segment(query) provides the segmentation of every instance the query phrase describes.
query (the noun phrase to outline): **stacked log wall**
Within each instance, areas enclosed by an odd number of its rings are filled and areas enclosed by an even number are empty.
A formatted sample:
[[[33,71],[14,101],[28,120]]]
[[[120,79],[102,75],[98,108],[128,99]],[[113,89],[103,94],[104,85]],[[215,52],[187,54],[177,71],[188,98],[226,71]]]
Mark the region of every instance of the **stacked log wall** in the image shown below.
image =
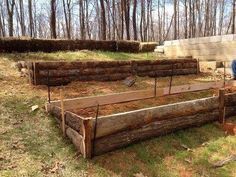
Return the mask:
[[[171,59],[169,60],[147,60],[119,61],[98,61],[76,62],[38,62],[28,63],[31,82],[35,85],[61,85],[70,83],[72,81],[113,81],[122,80],[132,75],[136,75],[142,77],[148,76],[151,77],[162,77],[174,75],[198,74],[197,60],[193,59]]]
[[[29,39],[7,38],[0,38],[0,52],[20,52],[18,53],[25,52],[46,52],[65,51],[88,50],[98,50],[102,51],[121,52],[130,52],[134,53],[141,52],[153,52],[154,50],[154,46],[157,46],[157,43],[155,43],[145,44],[145,48],[142,47],[142,43],[141,43],[137,41],[109,41],[87,40],[62,40],[40,39]]]

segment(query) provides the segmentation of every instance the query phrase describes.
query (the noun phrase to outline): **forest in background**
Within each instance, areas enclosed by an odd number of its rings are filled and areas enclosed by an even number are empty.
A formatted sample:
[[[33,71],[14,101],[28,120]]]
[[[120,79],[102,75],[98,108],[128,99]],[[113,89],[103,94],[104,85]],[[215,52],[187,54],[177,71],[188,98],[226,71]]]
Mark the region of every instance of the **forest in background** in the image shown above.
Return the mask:
[[[179,39],[227,34],[235,34],[235,8],[236,0],[0,0],[0,37],[21,37],[63,39],[78,39],[109,40],[129,40],[152,41],[158,41],[161,43],[165,40]]]

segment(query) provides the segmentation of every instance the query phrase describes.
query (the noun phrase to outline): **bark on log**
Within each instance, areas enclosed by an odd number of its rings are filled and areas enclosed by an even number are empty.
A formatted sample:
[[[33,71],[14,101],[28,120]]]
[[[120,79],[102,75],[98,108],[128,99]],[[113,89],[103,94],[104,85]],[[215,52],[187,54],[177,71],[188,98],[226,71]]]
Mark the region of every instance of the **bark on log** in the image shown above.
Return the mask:
[[[49,86],[50,85],[52,86],[65,85],[73,81],[114,81],[123,80],[131,75],[132,74],[126,73],[115,74],[99,75],[82,76],[74,77],[68,77],[50,78]],[[38,85],[48,85],[48,81],[47,78],[42,78],[38,79]]]
[[[170,70],[172,69],[172,65],[171,64],[168,64],[164,65],[149,65],[141,66],[137,66],[136,71],[137,72],[153,71],[160,70]],[[196,69],[197,67],[197,63],[178,63],[173,65],[173,69]]]
[[[165,120],[153,122],[149,124],[142,126],[141,128],[125,131],[100,138],[95,140],[95,150],[94,154],[99,155],[112,150],[126,146],[130,144],[156,136],[164,135],[165,134],[178,130],[191,127],[192,126],[199,126],[203,124],[217,120],[219,115],[219,112],[220,111],[216,110],[209,113],[206,113],[188,116]]]
[[[231,94],[226,94],[225,97],[225,106],[236,106],[236,93],[229,93]]]
[[[117,67],[124,66],[130,66],[131,62],[132,61],[87,61],[85,62],[79,61],[75,62],[37,62],[38,64],[38,69],[42,70],[55,69],[70,69],[87,68],[94,68],[98,67],[103,68]]]
[[[84,154],[83,149],[84,149],[83,140],[83,136],[81,136],[78,132],[67,126],[66,127],[66,134],[68,137],[72,142],[75,146],[78,151],[83,154]]]
[[[147,76],[152,77],[162,77],[171,76],[172,74],[172,70],[158,70],[160,71],[155,71],[141,72],[137,73],[138,76],[143,77]],[[190,69],[179,69],[173,70],[173,75],[180,75],[195,74],[197,73],[197,69],[192,69],[192,68]]]
[[[134,129],[143,125],[147,124],[151,122],[175,118],[179,117],[192,115],[194,114],[208,112],[213,110],[218,109],[219,105],[218,97],[212,97],[196,100],[172,104],[149,108],[143,109],[122,113],[106,116],[99,117],[97,121],[97,131],[96,136],[97,138],[109,135],[118,132],[129,129]]]
[[[82,135],[83,133],[82,128],[83,118],[78,115],[75,114],[67,111],[65,113],[65,121],[66,125],[67,125],[78,132],[78,133]],[[60,121],[61,121],[61,109],[59,107],[55,106],[49,106],[48,108],[47,106],[47,111],[55,117]]]
[[[83,154],[84,154],[84,146],[83,139],[84,139],[82,135],[82,134],[79,133],[75,130],[70,127],[66,124],[65,127],[65,132],[67,136],[72,142],[75,146],[78,151]],[[58,124],[61,124],[62,120],[61,119],[61,115],[58,115],[58,111],[59,107],[58,109],[51,110],[51,114],[54,114],[54,116]]]
[[[230,107],[226,107],[225,110],[225,117],[228,118],[234,116],[236,116],[236,106],[228,106]]]
[[[136,61],[136,62],[138,66],[149,65],[154,65],[159,64],[157,65],[161,64],[159,65],[164,64],[169,64],[184,63],[193,63],[191,62],[195,63],[196,62],[197,64],[197,60],[195,59],[186,59],[182,58],[184,59],[175,59],[159,60],[146,60]]]
[[[62,70],[49,70],[49,76],[50,78],[61,77],[73,77],[84,76],[97,75],[114,74],[122,74],[126,73],[127,74],[131,73],[131,67],[129,66],[123,66],[125,67],[111,68],[94,68],[80,69]],[[38,77],[42,78],[47,77],[48,77],[48,71],[46,70],[41,70]]]
[[[48,83],[48,79],[46,78],[38,78],[37,81],[37,85],[42,85],[57,86],[66,85],[75,80],[76,79],[74,79],[71,77],[66,77],[61,78],[50,78]]]

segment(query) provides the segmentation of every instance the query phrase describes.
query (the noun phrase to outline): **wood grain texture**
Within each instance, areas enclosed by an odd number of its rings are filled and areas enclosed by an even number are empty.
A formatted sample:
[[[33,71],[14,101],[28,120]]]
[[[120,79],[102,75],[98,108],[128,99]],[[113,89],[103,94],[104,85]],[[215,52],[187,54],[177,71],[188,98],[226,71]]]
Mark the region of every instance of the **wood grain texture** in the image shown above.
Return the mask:
[[[132,143],[133,143],[153,137],[162,135],[182,129],[187,128],[194,126],[199,126],[206,123],[211,122],[218,119],[219,114],[219,110],[215,110],[208,113],[199,114],[195,115],[180,117],[172,119],[152,122],[153,123],[148,124],[136,129],[130,130],[125,131],[110,135],[111,136],[106,136],[95,141],[95,150],[94,154],[99,155],[104,153],[110,151],[126,146]]]
[[[111,94],[100,96],[83,97],[79,98],[69,99],[65,99],[64,102],[65,110],[69,110],[90,107],[98,105],[105,105],[118,103],[125,102],[133,101],[137,100],[146,99],[154,97],[154,89],[149,89],[151,90],[142,90],[136,91]],[[169,87],[161,88],[157,88],[156,91],[156,96],[165,96],[171,94],[176,94],[181,93],[198,91],[211,89],[220,88],[224,86],[224,81],[220,81],[218,82],[201,83],[195,84],[191,84],[178,86],[174,86],[171,88],[171,92],[169,92]],[[51,103],[46,105],[47,106],[51,104],[51,105],[60,106],[60,101],[52,101]],[[227,83],[225,84],[229,84],[231,83]]]
[[[84,144],[83,142],[84,146],[84,158],[90,158],[88,159],[92,158],[93,152],[92,153],[93,149],[92,139],[94,127],[93,126],[92,119],[85,119],[83,120],[83,124],[82,128],[83,130],[83,134],[84,140],[83,138]]]
[[[143,109],[127,112],[99,117],[97,124],[97,129],[96,138],[106,136],[118,132],[129,129],[134,129],[138,127],[142,126],[151,122],[171,119],[179,117],[187,116],[199,113],[203,113],[211,111],[217,109],[219,105],[218,97],[212,97],[196,100],[190,101],[171,104]]]
[[[78,133],[82,135],[83,133],[82,129],[83,119],[86,119],[82,117],[71,112],[67,111],[65,111],[65,121],[66,125],[67,125],[78,132]],[[61,121],[61,111],[60,107],[55,106],[46,107],[48,112],[59,120]]]

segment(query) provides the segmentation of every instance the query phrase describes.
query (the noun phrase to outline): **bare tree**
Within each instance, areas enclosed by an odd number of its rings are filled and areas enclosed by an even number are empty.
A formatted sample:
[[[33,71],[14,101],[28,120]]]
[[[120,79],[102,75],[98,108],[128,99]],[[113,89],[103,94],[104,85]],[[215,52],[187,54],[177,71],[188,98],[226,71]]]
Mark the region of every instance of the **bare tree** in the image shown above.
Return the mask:
[[[236,12],[235,14],[236,10],[235,7],[236,9],[236,0],[233,0],[232,5],[232,28],[231,33],[234,34],[235,34],[235,18]]]
[[[33,17],[33,11],[32,4],[32,0],[28,0],[28,9],[29,23],[29,31],[30,37],[33,37],[34,30]]]
[[[106,15],[104,1],[102,0],[100,0],[101,10],[101,19],[102,23],[101,28],[102,36],[102,40],[106,40]]]
[[[0,5],[0,36],[5,37],[6,36],[5,25],[5,20],[3,10],[4,12],[3,7],[3,2],[1,2]]]
[[[17,21],[18,22],[19,22],[21,30],[22,37],[23,36],[27,35],[26,34],[25,18],[24,9],[24,2],[23,0],[19,0],[17,4],[16,2],[15,8],[16,6]]]
[[[176,40],[177,38],[177,0],[174,0],[174,27],[173,25],[174,29],[174,34],[173,39]]]
[[[126,31],[127,40],[130,40],[130,4],[129,0],[124,0],[124,10],[123,8],[125,16]]]
[[[137,21],[136,23],[137,19],[136,21],[137,17],[136,19],[137,9],[137,0],[133,0],[133,20],[132,18],[133,22],[133,26],[134,40],[137,40],[138,39],[137,30]]]
[[[57,39],[55,38],[57,38],[56,29],[56,0],[51,0],[51,17],[50,22],[51,34],[51,38]]]
[[[13,26],[13,18],[14,12],[15,0],[6,0],[6,3],[8,15],[8,26],[9,36],[12,37],[13,35],[13,29],[14,31]]]

